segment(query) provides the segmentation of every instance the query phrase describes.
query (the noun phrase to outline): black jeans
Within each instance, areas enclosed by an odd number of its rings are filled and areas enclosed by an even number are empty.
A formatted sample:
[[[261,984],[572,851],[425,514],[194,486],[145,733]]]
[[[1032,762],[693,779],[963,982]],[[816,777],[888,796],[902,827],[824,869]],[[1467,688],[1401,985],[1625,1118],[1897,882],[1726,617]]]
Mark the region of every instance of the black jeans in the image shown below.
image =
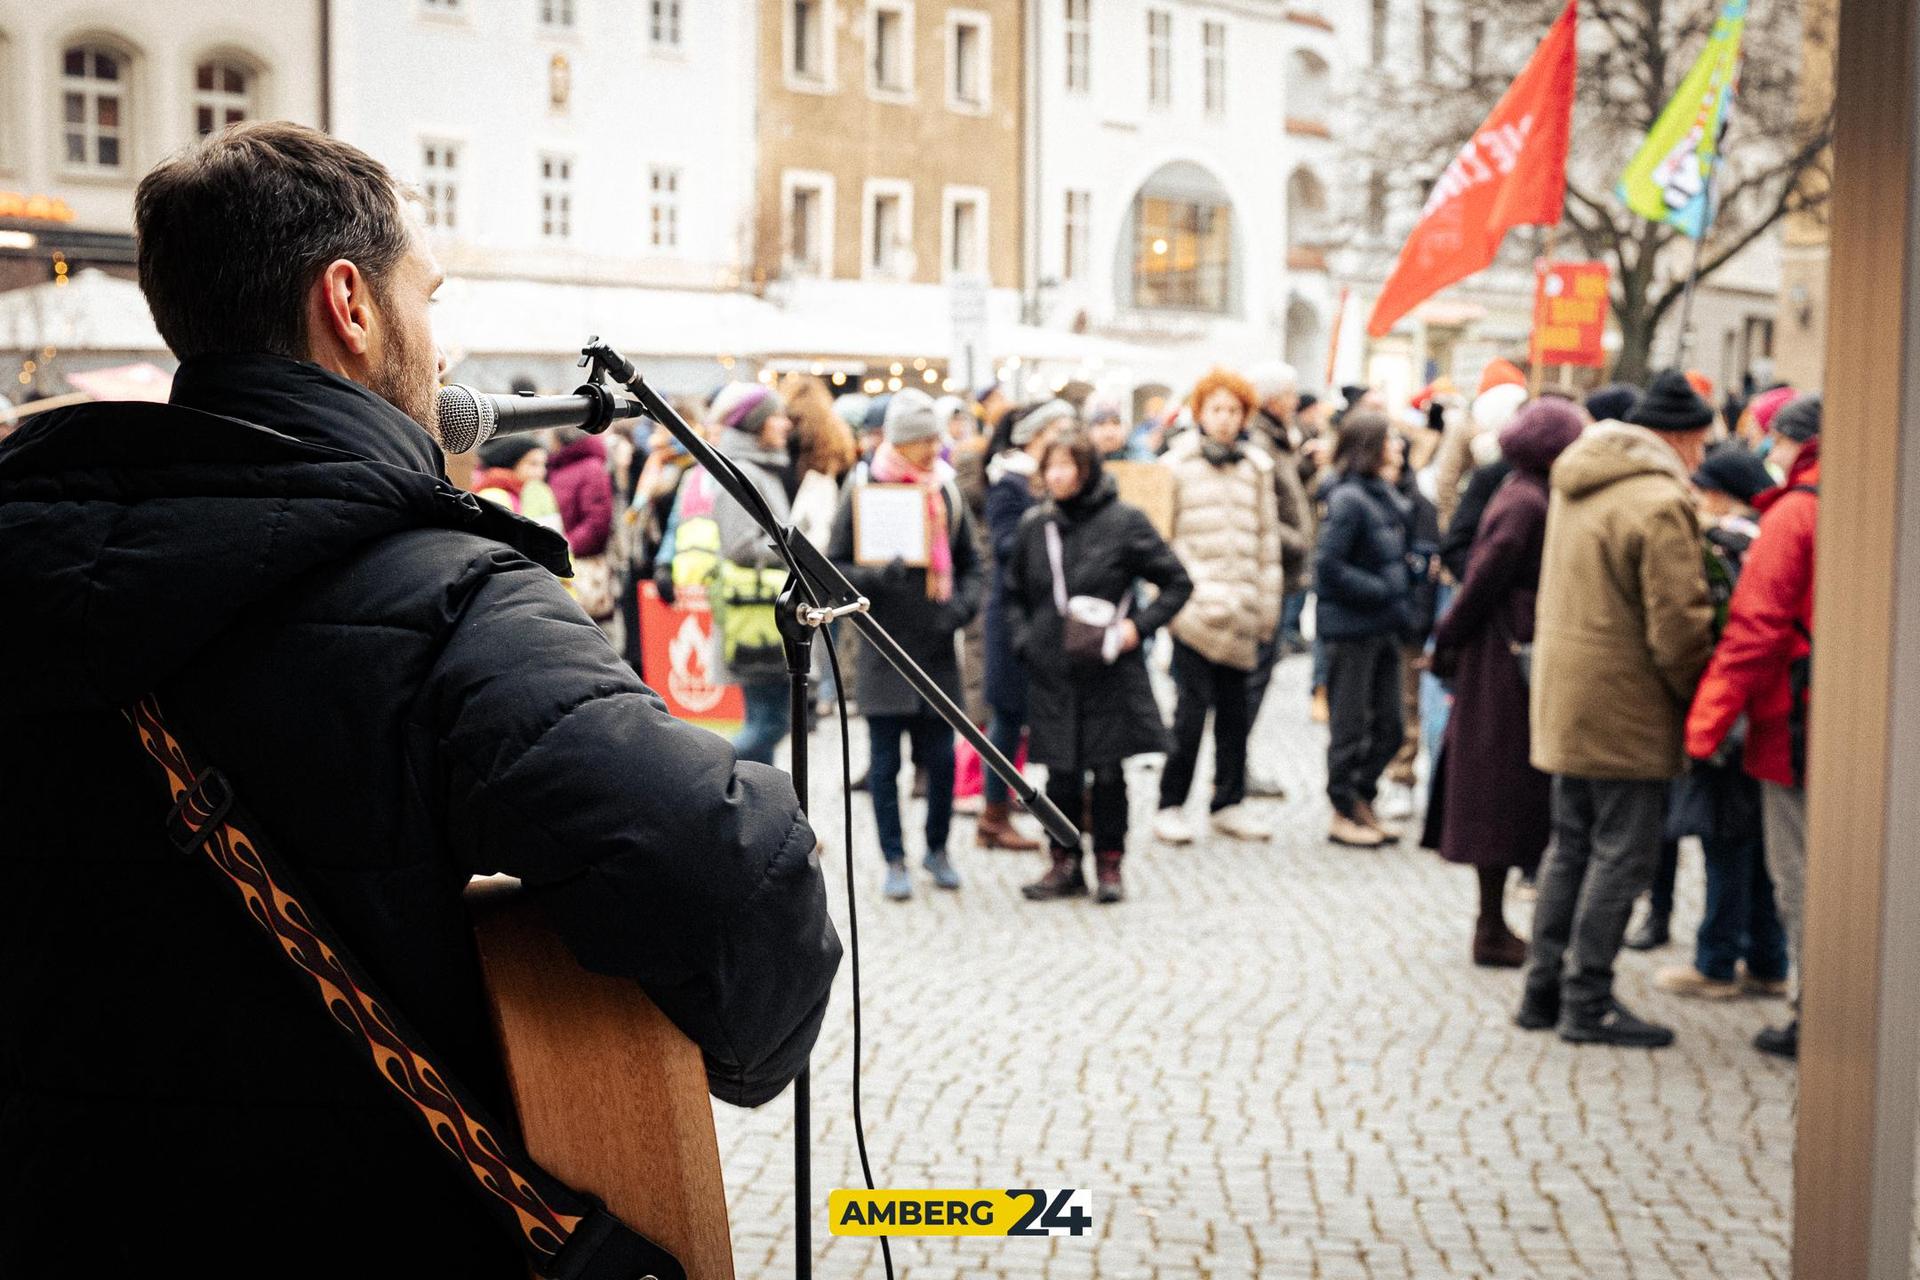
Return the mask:
[[[1197,651],[1175,639],[1171,671],[1178,695],[1173,728],[1174,749],[1169,755],[1160,785],[1159,808],[1182,807],[1190,793],[1209,710],[1213,711],[1215,751],[1212,810],[1218,812],[1245,799],[1246,751],[1250,727],[1245,671],[1209,661]]]
[[[1091,833],[1095,852],[1125,852],[1128,823],[1128,794],[1122,765],[1115,763],[1092,770],[1091,803]],[[1047,797],[1072,821],[1078,825],[1088,805],[1087,771],[1075,769],[1050,769],[1045,790]]]
[[[884,857],[890,862],[904,861],[905,853],[897,775],[902,767],[901,736],[909,737],[914,758],[928,770],[926,828],[927,853],[945,853],[952,812],[955,763],[953,730],[928,708],[912,716],[869,715],[868,720],[870,739],[869,787],[876,819],[877,834]]]
[[[1613,968],[1636,898],[1650,886],[1662,841],[1669,785],[1666,781],[1617,781],[1555,776],[1552,782],[1553,839],[1540,870],[1526,985],[1529,1002],[1550,1003],[1557,987],[1562,1010],[1588,1017],[1602,1016],[1611,997]]]
[[[1336,812],[1352,818],[1359,803],[1371,804],[1377,792],[1379,778],[1400,750],[1404,739],[1401,644],[1396,634],[1327,641],[1330,736],[1328,760],[1328,796]]]
[[[1280,635],[1277,631],[1275,637],[1261,644],[1258,650],[1255,667],[1247,675],[1246,685],[1248,722],[1250,726],[1257,722],[1259,713],[1282,647]]]

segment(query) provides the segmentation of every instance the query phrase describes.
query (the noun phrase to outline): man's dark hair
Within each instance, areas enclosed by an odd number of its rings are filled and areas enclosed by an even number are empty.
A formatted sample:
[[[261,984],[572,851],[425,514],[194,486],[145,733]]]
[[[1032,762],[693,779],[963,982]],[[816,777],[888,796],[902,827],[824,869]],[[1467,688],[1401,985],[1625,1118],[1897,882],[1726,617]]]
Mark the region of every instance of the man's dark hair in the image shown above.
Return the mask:
[[[386,167],[359,149],[310,128],[286,122],[257,122],[228,127],[163,161],[141,180],[135,198],[139,280],[159,332],[176,356],[263,351],[299,359],[307,356],[306,293],[321,271],[336,259],[356,264],[379,300],[385,299],[387,277],[408,249],[409,233],[396,184]]]
[[[1332,465],[1347,476],[1364,476],[1377,474],[1385,464],[1391,424],[1383,414],[1372,410],[1360,410],[1348,414],[1339,425]]]

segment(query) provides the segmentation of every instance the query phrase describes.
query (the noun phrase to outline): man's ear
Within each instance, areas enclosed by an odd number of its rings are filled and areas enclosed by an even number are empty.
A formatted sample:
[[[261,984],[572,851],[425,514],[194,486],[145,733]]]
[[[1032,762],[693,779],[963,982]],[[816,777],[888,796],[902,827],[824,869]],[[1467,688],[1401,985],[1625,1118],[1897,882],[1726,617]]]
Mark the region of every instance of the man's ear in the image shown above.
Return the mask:
[[[323,333],[347,352],[356,356],[365,356],[368,352],[372,318],[369,309],[371,294],[369,283],[354,263],[345,259],[336,259],[324,268],[316,284],[316,318]]]

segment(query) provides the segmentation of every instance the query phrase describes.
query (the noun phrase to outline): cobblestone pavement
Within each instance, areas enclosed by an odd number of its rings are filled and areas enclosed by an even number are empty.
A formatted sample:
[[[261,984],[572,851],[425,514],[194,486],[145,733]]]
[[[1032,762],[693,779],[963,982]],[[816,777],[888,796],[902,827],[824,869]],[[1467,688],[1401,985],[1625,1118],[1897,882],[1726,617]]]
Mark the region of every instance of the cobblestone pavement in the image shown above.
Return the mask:
[[[1575,1047],[1510,1026],[1519,979],[1468,963],[1473,877],[1418,849],[1362,854],[1325,843],[1324,731],[1307,723],[1304,661],[1284,663],[1257,732],[1254,759],[1281,770],[1290,799],[1260,802],[1281,833],[1269,846],[1210,839],[1180,851],[1151,842],[1152,768],[1133,773],[1134,828],[1125,904],[1025,903],[1017,887],[1039,873],[1040,857],[975,850],[969,821],[957,819],[952,848],[966,888],[940,894],[917,870],[912,902],[883,901],[868,800],[856,796],[856,868],[865,988],[865,1122],[879,1186],[1090,1188],[1094,1226],[1085,1238],[895,1240],[899,1277],[1320,1277],[1331,1280],[1443,1277],[1785,1280],[1795,1074],[1747,1045],[1754,1030],[1785,1015],[1779,1002],[1689,1002],[1653,990],[1652,972],[1690,957],[1684,946],[1622,958],[1620,992],[1629,1005],[1676,1026],[1678,1045],[1660,1052]],[[740,1276],[792,1275],[791,1103],[786,1095],[756,1112],[716,1108]],[[860,1183],[849,1108],[851,1026],[845,968],[813,1062],[816,1276],[880,1277],[878,1242],[826,1234],[826,1190]],[[829,884],[844,939],[846,924],[839,832],[837,735],[814,736],[817,825],[830,836]],[[1698,856],[1684,858],[1675,937],[1691,939],[1701,900]],[[1523,929],[1530,906],[1513,900],[1508,914]],[[864,726],[854,722],[855,759],[864,756]]]

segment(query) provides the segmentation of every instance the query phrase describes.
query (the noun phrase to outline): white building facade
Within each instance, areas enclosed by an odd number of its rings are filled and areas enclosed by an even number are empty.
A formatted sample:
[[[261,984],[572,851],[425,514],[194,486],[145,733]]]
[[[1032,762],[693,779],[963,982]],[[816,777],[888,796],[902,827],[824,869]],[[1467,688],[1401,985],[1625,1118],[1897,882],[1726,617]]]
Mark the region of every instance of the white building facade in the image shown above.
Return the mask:
[[[1328,271],[1328,191],[1335,155],[1332,83],[1340,5],[1258,0],[1037,0],[1030,85],[1033,147],[1029,206],[1031,305],[1043,324],[1115,339],[1152,352],[1143,369],[1085,372],[1089,379],[1179,390],[1211,364],[1238,365],[1287,355],[1314,384],[1310,371],[1324,364],[1335,294]]]
[[[753,4],[741,0],[333,0],[334,133],[370,152],[421,192],[437,255],[449,276],[435,322],[458,377],[491,386],[525,374],[546,390],[573,385],[572,358],[592,332],[636,354],[666,359],[658,374],[667,387],[711,385],[736,333],[751,323],[755,300],[738,294],[750,241],[753,191]]]

